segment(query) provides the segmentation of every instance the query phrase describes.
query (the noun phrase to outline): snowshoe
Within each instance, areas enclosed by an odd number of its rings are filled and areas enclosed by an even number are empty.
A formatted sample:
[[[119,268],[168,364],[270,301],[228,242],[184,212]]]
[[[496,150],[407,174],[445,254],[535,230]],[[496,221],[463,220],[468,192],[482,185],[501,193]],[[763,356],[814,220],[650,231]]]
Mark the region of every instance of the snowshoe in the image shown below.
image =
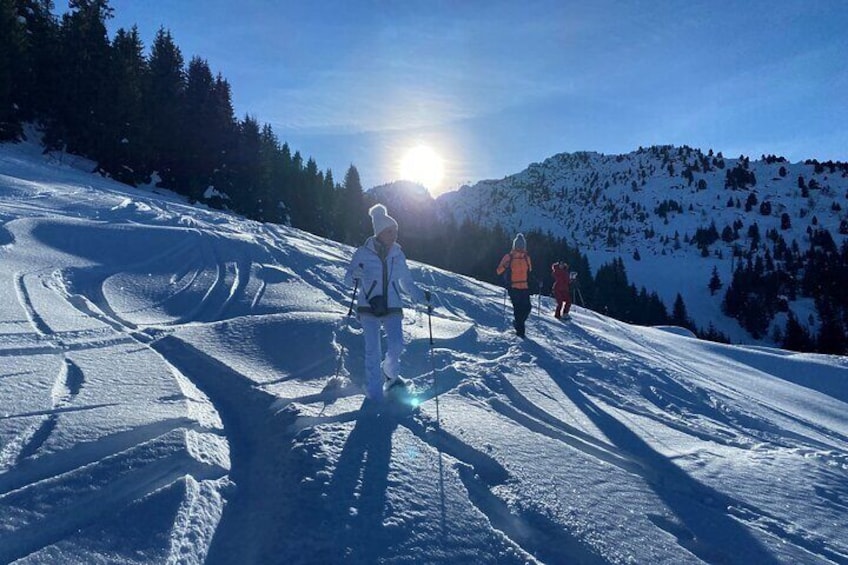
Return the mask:
[[[392,405],[404,412],[412,411],[417,409],[421,402],[418,392],[413,382],[406,379],[398,378],[391,386],[387,386],[385,394],[385,399]]]
[[[395,388],[400,387],[407,387],[408,381],[399,376],[393,377],[384,374],[384,391],[388,391]]]

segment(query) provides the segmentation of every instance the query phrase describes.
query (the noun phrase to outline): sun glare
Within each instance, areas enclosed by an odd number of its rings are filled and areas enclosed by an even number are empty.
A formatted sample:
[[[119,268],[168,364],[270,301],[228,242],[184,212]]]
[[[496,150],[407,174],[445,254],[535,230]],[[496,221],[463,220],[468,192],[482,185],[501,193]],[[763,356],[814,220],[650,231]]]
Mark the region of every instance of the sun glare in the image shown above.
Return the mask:
[[[430,147],[423,145],[419,145],[407,151],[401,161],[400,166],[400,179],[416,182],[424,186],[433,193],[439,189],[444,176],[444,167],[442,158]]]

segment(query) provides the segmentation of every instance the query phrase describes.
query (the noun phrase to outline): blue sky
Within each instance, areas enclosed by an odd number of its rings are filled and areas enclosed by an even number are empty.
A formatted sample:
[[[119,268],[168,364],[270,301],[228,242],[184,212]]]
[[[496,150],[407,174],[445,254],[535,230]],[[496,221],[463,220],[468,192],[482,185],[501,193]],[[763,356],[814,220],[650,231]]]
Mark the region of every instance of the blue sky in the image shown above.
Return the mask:
[[[351,162],[357,166],[365,188],[399,179],[399,162],[407,149],[419,144],[429,145],[445,159],[446,178],[441,189],[515,173],[556,153],[586,150],[622,154],[650,144],[684,144],[736,156],[775,153],[796,161],[812,157],[848,161],[848,1],[612,1],[590,2],[550,1],[494,2],[461,1],[342,1],[284,2],[253,0],[111,0],[115,13],[109,32],[136,24],[148,50],[160,25],[170,29],[186,60],[198,54],[231,82],[237,115],[250,114],[273,127],[280,138],[341,180]]]

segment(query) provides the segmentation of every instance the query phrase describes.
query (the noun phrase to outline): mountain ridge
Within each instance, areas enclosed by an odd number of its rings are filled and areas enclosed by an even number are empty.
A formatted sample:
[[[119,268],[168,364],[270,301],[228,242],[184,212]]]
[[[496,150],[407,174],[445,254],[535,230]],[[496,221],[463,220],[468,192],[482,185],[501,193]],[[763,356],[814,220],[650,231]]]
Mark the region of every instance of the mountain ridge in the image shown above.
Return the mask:
[[[633,282],[659,294],[669,307],[680,292],[698,325],[705,328],[711,324],[738,342],[760,343],[763,337],[786,329],[787,315],[775,315],[768,329],[755,337],[722,312],[723,291],[715,294],[708,286],[714,268],[727,288],[741,260],[773,257],[778,240],[802,250],[814,247],[815,233],[828,231],[838,249],[848,241],[848,163],[810,160],[794,163],[772,154],[753,161],[744,155],[734,158],[685,146],[657,145],[614,156],[592,151],[557,154],[500,180],[484,180],[438,196],[429,203],[438,218],[458,224],[468,220],[490,228],[498,226],[510,233],[535,230],[565,239],[589,257],[593,269],[621,257]],[[373,196],[391,206],[423,213],[419,195],[414,203],[404,196],[409,187],[397,183],[382,186]],[[821,325],[811,300],[791,300],[790,309],[812,334]]]

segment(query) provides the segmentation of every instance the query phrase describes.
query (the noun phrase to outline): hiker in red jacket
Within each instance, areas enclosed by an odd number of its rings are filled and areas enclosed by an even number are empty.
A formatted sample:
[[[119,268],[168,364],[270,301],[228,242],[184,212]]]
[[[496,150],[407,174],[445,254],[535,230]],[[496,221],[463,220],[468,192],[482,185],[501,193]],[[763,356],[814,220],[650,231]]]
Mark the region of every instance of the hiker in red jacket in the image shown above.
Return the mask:
[[[563,261],[552,264],[552,270],[554,281],[552,292],[557,302],[556,310],[554,314],[557,319],[565,318],[570,319],[569,312],[571,305],[570,278],[569,265]]]

